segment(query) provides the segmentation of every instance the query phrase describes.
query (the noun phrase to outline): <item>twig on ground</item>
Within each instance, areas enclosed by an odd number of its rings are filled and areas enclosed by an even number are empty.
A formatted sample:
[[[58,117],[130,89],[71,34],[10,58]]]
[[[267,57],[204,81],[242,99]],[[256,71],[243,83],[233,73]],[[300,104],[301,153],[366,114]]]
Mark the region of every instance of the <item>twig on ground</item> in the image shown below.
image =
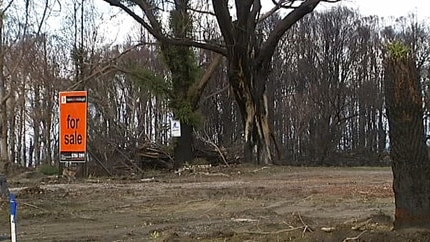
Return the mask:
[[[239,218],[232,218],[231,220],[235,222],[257,222],[259,221],[255,219]]]
[[[255,173],[259,171],[261,171],[265,169],[268,169],[270,167],[265,166],[263,167],[262,167],[258,169],[253,170],[254,174]]]
[[[368,224],[372,221],[372,218],[371,218],[367,220],[358,224],[357,225],[352,227],[351,229],[354,230],[359,230],[363,227]]]
[[[132,207],[132,205],[130,204],[127,204],[123,205],[116,207],[116,209],[123,209]]]
[[[302,226],[298,227],[291,228],[285,229],[283,229],[271,232],[263,231],[235,231],[235,233],[243,233],[250,234],[267,235],[280,234],[282,233],[289,232],[305,228]]]
[[[230,177],[230,175],[223,173],[218,173],[220,172],[216,173],[200,172],[197,174],[208,176],[219,176]]]
[[[50,211],[47,209],[45,209],[31,204],[27,203],[20,203],[20,204],[30,207],[41,210],[47,212],[45,211]]]
[[[157,180],[153,177],[149,178],[143,178],[139,180],[142,182],[156,182]]]
[[[348,237],[343,240],[343,242],[352,241],[358,240],[366,231],[367,230],[363,231],[358,235],[354,237]]]
[[[223,202],[224,202],[224,198],[221,199],[221,200],[212,206],[203,213],[206,214],[213,209],[218,206]]]
[[[329,233],[335,231],[335,227],[323,227],[322,226],[321,231]]]
[[[300,220],[304,227],[302,234],[303,237],[304,235],[306,232],[306,231],[313,232],[313,230],[305,223],[304,222],[299,212],[298,215],[298,216]]]
[[[188,206],[188,204],[200,202],[205,201],[205,199],[198,199],[194,200],[190,200],[185,202],[185,204],[187,204]]]

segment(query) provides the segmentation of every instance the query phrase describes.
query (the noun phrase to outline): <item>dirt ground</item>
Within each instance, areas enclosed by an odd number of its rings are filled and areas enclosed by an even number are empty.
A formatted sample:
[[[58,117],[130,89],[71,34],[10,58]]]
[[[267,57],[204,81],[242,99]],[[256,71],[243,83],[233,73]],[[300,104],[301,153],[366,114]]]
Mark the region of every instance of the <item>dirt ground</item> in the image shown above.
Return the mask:
[[[273,166],[267,167],[241,166],[223,167],[197,168],[177,174],[149,171],[142,177],[128,178],[92,178],[81,180],[68,181],[64,178],[46,177],[34,172],[28,172],[17,177],[9,178],[10,190],[17,195],[19,205],[18,218],[18,241],[25,241],[430,241],[430,235],[424,233],[392,231],[392,222],[394,210],[394,200],[391,186],[392,176],[390,168],[308,168]],[[0,235],[9,236],[9,203],[3,200],[0,204]]]

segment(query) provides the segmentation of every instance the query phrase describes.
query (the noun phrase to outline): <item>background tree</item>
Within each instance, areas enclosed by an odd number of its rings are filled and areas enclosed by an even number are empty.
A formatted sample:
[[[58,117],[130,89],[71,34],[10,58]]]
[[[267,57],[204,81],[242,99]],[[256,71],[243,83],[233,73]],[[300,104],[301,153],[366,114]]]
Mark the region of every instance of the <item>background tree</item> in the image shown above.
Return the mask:
[[[0,1],[0,61],[0,120],[0,153],[1,151],[0,160],[0,173],[4,173],[5,166],[9,159],[9,155],[8,157],[9,151],[7,141],[8,126],[7,125],[7,106],[6,104],[8,97],[6,94],[6,83],[4,73],[4,52],[5,50],[3,40],[5,11],[5,7],[3,1]]]
[[[40,44],[40,36],[42,27],[46,21],[48,5],[48,1],[37,10],[43,10],[39,18],[34,18],[35,10],[33,4],[29,1],[25,1],[21,4],[13,1],[0,1],[1,12],[0,29],[0,52],[1,57],[0,70],[0,94],[1,105],[0,112],[1,120],[0,151],[1,155],[0,164],[2,170],[7,162],[14,163],[18,157],[16,149],[19,145],[21,149],[23,143],[17,140],[17,134],[20,139],[25,131],[22,129],[20,133],[15,132],[17,128],[22,128],[22,123],[16,122],[19,118],[23,123],[25,118],[22,118],[27,115],[21,108],[20,116],[16,115],[16,111],[20,109],[18,104],[21,103],[22,97],[18,98],[18,92],[24,93],[25,88],[22,84],[25,79],[18,79],[21,65],[27,53],[27,49],[30,53],[34,47]],[[33,127],[37,131],[34,137],[39,139],[39,123]],[[38,90],[36,87],[36,90],[32,89],[37,94]],[[33,103],[37,106],[39,102]],[[34,96],[38,99],[39,95]],[[5,17],[7,11],[7,18]]]

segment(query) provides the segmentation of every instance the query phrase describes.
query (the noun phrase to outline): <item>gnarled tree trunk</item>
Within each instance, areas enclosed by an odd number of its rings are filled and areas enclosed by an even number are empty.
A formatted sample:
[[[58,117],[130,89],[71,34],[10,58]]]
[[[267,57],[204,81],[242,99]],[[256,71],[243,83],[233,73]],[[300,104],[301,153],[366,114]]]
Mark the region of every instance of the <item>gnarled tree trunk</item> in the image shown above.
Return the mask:
[[[430,229],[430,164],[424,137],[423,116],[423,102],[419,82],[418,71],[411,53],[402,53],[401,55],[393,54],[387,58],[385,65],[385,93],[389,126],[389,130],[391,150],[391,157],[393,161],[392,168],[394,177],[393,186],[395,197],[395,220],[394,225],[395,229],[410,228],[423,228]]]
[[[268,77],[269,68],[266,66],[264,70],[255,69],[250,71],[249,64],[245,65],[241,60],[247,60],[248,56],[239,56],[229,61],[229,79],[234,91],[235,97],[241,113],[244,130],[244,153],[246,162],[252,162],[258,164],[271,164],[273,160],[274,149],[271,147],[276,147],[273,137],[273,132],[269,120],[268,103],[266,89],[266,80]]]
[[[268,75],[272,58],[279,41],[284,34],[291,26],[313,10],[322,0],[306,0],[284,17],[277,20],[275,25],[265,40],[260,34],[257,26],[266,16],[260,16],[261,6],[261,1],[249,0],[234,1],[236,12],[235,16],[236,20],[232,17],[228,0],[213,0],[212,2],[217,20],[219,26],[226,46],[226,55],[228,62],[229,81],[231,85],[241,112],[242,120],[244,125],[245,145],[245,161],[260,164],[268,164],[273,163],[276,145],[270,123],[266,92],[266,84],[268,80]],[[275,7],[273,11],[269,11],[269,15],[281,8],[282,4]]]

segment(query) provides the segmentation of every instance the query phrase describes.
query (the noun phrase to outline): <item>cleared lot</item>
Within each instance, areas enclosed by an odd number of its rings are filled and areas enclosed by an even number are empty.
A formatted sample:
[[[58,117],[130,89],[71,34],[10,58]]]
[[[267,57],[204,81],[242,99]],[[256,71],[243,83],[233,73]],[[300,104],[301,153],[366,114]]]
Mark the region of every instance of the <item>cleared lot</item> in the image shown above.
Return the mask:
[[[235,167],[216,167],[187,170],[180,175],[169,173],[149,172],[142,178],[91,179],[74,181],[68,185],[64,180],[28,174],[11,179],[11,190],[17,194],[19,202],[18,238],[22,241],[196,241],[342,241],[346,239],[358,238],[367,241],[403,241],[407,238],[419,240],[427,238],[425,234],[400,234],[391,231],[394,202],[391,185],[392,175],[390,168],[318,168],[237,166]],[[1,205],[0,234],[8,235],[8,203],[3,201]]]

